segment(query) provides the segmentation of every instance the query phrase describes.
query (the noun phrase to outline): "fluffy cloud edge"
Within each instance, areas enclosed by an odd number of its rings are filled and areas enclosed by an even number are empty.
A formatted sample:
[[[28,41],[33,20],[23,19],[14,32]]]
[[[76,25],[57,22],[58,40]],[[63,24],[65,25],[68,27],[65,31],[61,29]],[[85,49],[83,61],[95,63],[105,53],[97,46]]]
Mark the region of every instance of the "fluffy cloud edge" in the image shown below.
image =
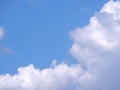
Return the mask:
[[[50,90],[48,89],[55,90],[77,90],[77,87],[78,89],[81,84],[81,86],[85,84],[87,85],[88,82],[95,79],[91,73],[87,71],[84,71],[80,64],[72,65],[68,66],[67,64],[64,63],[58,64],[52,67],[41,70],[34,67],[34,65],[30,64],[29,66],[23,67],[18,68],[18,73],[14,75],[7,74],[3,75],[0,75],[0,90],[18,90]]]

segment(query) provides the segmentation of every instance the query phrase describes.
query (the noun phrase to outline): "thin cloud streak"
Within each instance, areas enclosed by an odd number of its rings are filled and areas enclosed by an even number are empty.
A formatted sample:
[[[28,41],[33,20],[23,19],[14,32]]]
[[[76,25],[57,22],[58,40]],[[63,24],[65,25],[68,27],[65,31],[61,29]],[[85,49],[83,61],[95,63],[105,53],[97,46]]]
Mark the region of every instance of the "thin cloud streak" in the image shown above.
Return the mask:
[[[0,27],[0,39],[3,38],[4,34],[4,29],[1,25]]]

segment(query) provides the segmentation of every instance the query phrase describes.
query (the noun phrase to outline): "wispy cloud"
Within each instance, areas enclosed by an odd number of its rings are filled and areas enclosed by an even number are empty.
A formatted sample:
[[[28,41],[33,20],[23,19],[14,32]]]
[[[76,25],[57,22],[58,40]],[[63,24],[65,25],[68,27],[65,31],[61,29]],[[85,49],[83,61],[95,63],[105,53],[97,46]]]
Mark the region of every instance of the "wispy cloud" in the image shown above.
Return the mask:
[[[3,46],[0,44],[0,55],[2,55],[6,53],[13,54],[13,50],[10,48]],[[3,31],[5,31],[3,27],[1,25],[0,28],[0,38],[1,40],[4,36],[5,32]]]
[[[0,55],[9,54],[14,54],[14,51],[10,48],[2,46],[0,46]]]
[[[44,1],[45,0],[26,0],[27,2],[32,4],[33,3],[40,3]]]
[[[87,11],[87,12],[92,10],[88,7],[83,7],[79,9],[82,11]]]
[[[3,38],[4,34],[4,29],[1,25],[0,27],[0,39]]]
[[[109,2],[105,4],[102,8],[95,16],[91,17],[90,22],[88,25],[76,29],[71,32],[71,37],[74,43],[73,44],[70,50],[72,56],[76,58],[77,59],[79,63],[78,64],[68,65],[64,63],[58,64],[57,64],[55,60],[53,61],[52,66],[52,67],[40,70],[41,69],[36,69],[32,64],[28,66],[18,68],[18,72],[14,75],[7,74],[3,75],[0,75],[0,90],[119,90],[120,88],[119,84],[120,82],[119,75],[120,77],[120,70],[119,72],[120,66],[120,54],[119,56],[120,50],[120,1],[118,1],[110,0]]]

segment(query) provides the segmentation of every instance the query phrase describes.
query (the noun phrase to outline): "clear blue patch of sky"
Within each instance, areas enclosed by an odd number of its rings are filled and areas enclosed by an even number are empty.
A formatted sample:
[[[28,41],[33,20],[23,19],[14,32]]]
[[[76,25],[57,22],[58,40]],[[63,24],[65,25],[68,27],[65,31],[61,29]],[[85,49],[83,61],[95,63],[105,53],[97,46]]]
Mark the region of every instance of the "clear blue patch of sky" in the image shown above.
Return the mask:
[[[36,67],[43,68],[49,67],[53,59],[57,59],[58,63],[62,62],[63,61],[69,64],[73,63],[77,63],[76,62],[69,54],[69,50],[72,45],[72,42],[69,37],[69,32],[74,29],[81,26],[85,25],[89,23],[89,18],[95,14],[95,12],[100,10],[104,3],[108,1],[109,0],[89,0],[91,1],[85,0],[44,0],[40,1],[18,0],[1,0],[0,3],[0,26],[3,26],[5,30],[5,35],[4,40],[0,41],[0,45],[4,46],[9,47],[14,51],[14,54],[5,54],[0,56],[0,73],[7,73],[7,72],[11,73],[15,73],[17,68],[21,66],[29,65],[30,64],[34,64]]]

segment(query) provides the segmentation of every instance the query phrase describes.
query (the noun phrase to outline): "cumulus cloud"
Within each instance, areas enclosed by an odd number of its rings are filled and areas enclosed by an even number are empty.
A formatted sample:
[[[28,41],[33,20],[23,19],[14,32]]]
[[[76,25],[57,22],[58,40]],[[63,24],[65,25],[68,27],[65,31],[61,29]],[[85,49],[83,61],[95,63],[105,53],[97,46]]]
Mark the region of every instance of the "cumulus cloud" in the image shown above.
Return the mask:
[[[120,54],[119,56],[120,50],[120,10],[120,1],[118,0],[115,1],[111,0],[109,2],[105,4],[99,12],[97,12],[95,16],[91,17],[90,22],[89,24],[83,27],[77,28],[77,29],[72,31],[71,34],[71,38],[72,38],[74,42],[70,51],[73,57],[75,57],[81,64],[89,70],[96,74],[97,81],[96,85],[92,86],[94,87],[94,90],[100,90],[103,88],[107,88],[107,90],[116,90],[120,89],[120,87],[118,84],[120,81],[119,77],[120,73],[118,70],[120,67]]]
[[[73,65],[69,66],[63,63],[60,64],[53,67],[41,70],[40,69],[36,69],[32,64],[26,67],[22,67],[18,68],[18,73],[12,76],[8,74],[0,76],[0,90],[76,90],[79,86],[79,84],[85,84],[88,80],[88,82],[95,78],[91,76],[90,73],[84,71],[79,64],[77,65]]]
[[[81,28],[77,28],[77,29],[72,31],[71,34],[71,38],[73,39],[74,43],[72,46],[71,50],[70,50],[72,55],[80,62],[84,64],[88,67],[90,65],[94,63],[99,63],[105,59],[111,59],[108,61],[112,61],[114,60],[108,57],[114,57],[116,54],[116,57],[120,49],[119,45],[120,43],[120,9],[120,1],[112,1],[112,0],[105,4],[104,6],[95,16],[91,17],[90,22],[89,24]],[[111,55],[113,56],[110,56]]]
[[[78,60],[78,64],[68,65],[64,63],[59,64],[54,60],[50,68],[42,69],[42,70],[35,68],[32,64],[28,66],[18,68],[18,72],[14,75],[7,74],[3,75],[0,75],[0,90],[119,90],[120,88],[120,84],[119,86],[120,80],[119,78],[120,74],[120,70],[119,72],[120,66],[120,54],[119,56],[120,50],[120,1],[118,0],[111,0],[103,6],[100,11],[95,14],[95,16],[91,17],[89,24],[83,27],[78,28],[72,31],[70,34],[73,41],[73,44],[70,50],[71,55],[77,59]]]

